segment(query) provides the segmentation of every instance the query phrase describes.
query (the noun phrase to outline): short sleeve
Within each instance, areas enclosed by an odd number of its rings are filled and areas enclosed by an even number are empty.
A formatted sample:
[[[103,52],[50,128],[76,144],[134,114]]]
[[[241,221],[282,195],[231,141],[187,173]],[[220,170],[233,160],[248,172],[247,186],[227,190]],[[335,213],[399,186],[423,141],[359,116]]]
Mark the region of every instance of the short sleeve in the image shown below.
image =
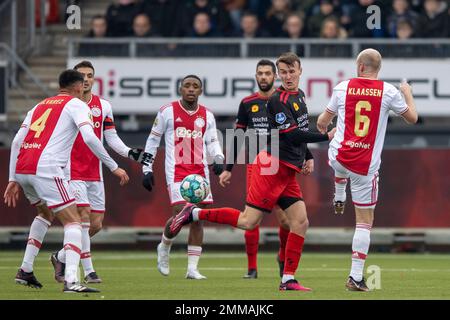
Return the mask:
[[[157,135],[157,136],[161,136],[164,134],[165,130],[165,125],[164,110],[161,110],[158,112],[153,124],[151,131],[151,133]]]
[[[242,100],[240,104],[236,121],[236,128],[246,129],[248,125],[248,115],[245,104],[244,104]]]
[[[93,128],[93,117],[88,105],[79,99],[75,98],[68,102],[66,107],[70,115],[74,121],[78,128],[79,128],[85,125],[91,125]]]
[[[270,128],[280,130],[280,134],[286,132],[293,130],[298,127],[297,123],[294,118],[290,109],[289,105],[285,104],[281,102],[278,95],[270,97],[267,107],[268,117]]]
[[[331,97],[326,108],[326,111],[333,114],[336,114],[338,110],[338,101],[339,103],[338,96],[338,90],[334,89]]]
[[[389,109],[400,115],[406,112],[409,108],[404,99],[400,91],[396,89],[394,90],[396,91],[393,97],[389,106]]]

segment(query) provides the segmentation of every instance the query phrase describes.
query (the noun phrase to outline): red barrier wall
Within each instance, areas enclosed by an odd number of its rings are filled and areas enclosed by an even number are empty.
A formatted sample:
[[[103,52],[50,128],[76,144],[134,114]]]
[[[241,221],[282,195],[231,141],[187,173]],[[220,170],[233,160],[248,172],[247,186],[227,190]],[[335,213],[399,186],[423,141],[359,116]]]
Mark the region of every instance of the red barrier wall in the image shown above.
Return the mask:
[[[380,174],[379,203],[376,209],[375,226],[380,227],[450,227],[450,150],[387,150],[383,152],[383,160]],[[117,179],[105,169],[106,208],[107,207],[104,226],[129,226],[146,227],[163,226],[170,213],[169,200],[165,184],[164,167],[164,153],[160,150],[154,166],[156,183],[155,190],[149,194],[141,185],[141,167],[131,161],[114,156],[128,172],[131,179],[130,184],[124,187],[120,187]],[[315,173],[309,177],[298,176],[305,198],[311,227],[354,227],[354,212],[352,206],[348,204],[344,216],[335,216],[331,204],[333,193],[333,173],[327,162],[326,150],[312,150],[315,157]],[[233,171],[232,185],[225,189],[220,187],[215,176],[211,179],[212,189],[215,200],[215,206],[229,206],[242,209],[245,202],[245,167],[238,164]],[[7,208],[2,201],[0,205],[0,226],[29,226],[35,214],[35,210],[22,195],[17,209]],[[0,184],[2,195],[7,184],[8,176],[9,150],[0,150]],[[261,224],[265,226],[277,226],[274,215],[267,215]]]

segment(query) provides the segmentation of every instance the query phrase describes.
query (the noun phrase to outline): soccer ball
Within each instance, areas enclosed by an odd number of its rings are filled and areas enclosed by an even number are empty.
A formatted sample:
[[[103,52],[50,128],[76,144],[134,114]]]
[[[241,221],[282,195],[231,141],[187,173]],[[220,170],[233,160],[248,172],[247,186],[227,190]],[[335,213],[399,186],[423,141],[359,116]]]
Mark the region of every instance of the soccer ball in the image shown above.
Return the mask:
[[[196,174],[192,174],[185,177],[181,183],[180,188],[180,192],[183,199],[190,203],[198,203],[204,200],[208,195],[210,191],[209,185],[206,179],[200,175]]]

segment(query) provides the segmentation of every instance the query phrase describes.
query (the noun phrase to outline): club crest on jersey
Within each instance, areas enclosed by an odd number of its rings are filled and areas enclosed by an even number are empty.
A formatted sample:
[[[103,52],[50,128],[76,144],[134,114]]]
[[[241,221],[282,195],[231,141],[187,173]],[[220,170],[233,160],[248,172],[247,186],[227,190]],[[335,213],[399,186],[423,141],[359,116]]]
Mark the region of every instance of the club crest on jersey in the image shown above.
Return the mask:
[[[295,101],[293,104],[293,106],[295,111],[298,111],[300,107],[299,106]]]
[[[287,119],[286,115],[282,112],[275,114],[275,121],[280,124],[283,124],[286,120]]]
[[[197,118],[194,122],[195,126],[199,128],[203,128],[205,125],[205,120],[202,118],[201,117]]]
[[[98,117],[101,116],[101,112],[100,108],[96,107],[98,106],[93,106],[91,109],[91,111],[94,117]]]
[[[251,112],[255,113],[259,111],[259,106],[257,104],[253,104],[255,105],[252,105]]]

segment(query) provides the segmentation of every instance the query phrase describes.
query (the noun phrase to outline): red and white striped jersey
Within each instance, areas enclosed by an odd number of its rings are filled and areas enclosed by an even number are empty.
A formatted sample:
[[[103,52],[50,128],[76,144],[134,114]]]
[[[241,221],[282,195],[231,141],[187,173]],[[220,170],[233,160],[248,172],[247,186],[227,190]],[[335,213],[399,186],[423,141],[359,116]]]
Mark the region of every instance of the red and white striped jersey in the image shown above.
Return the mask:
[[[66,174],[70,172],[69,180],[94,181],[103,181],[103,175],[101,162],[84,142],[80,133],[79,132],[71,151],[70,161],[66,169]],[[93,94],[88,104],[93,117],[94,131],[95,135],[103,142],[104,135],[104,131],[115,129],[113,113],[112,108],[109,102]],[[129,148],[122,153],[128,153]]]
[[[218,155],[223,156],[220,144],[217,137],[216,126],[214,115],[208,109],[201,105],[194,111],[189,111],[183,108],[180,101],[176,101],[161,107],[154,122],[152,129],[146,144],[145,151],[155,155],[163,133],[165,137],[165,162],[166,178],[167,184],[182,181],[183,178],[190,174],[198,174],[206,177],[209,173],[207,163],[207,156],[214,157]],[[144,173],[152,170],[152,166],[143,166]]]
[[[58,175],[55,168],[64,168],[67,164],[69,159],[70,151],[81,126],[86,125],[93,125],[91,112],[86,104],[79,99],[72,96],[60,94],[56,96],[45,99],[29,111],[21,127],[29,129],[21,145],[17,160],[15,173],[20,174],[30,174],[48,177],[53,177]]]
[[[335,87],[331,98],[326,110],[338,116],[336,133],[329,147],[329,160],[336,160],[349,170],[360,175],[372,174],[378,171],[381,163],[381,154],[384,142],[389,112],[391,110],[400,115],[407,111],[408,107],[401,93],[392,85],[384,81],[362,78],[354,78],[342,82]]]

